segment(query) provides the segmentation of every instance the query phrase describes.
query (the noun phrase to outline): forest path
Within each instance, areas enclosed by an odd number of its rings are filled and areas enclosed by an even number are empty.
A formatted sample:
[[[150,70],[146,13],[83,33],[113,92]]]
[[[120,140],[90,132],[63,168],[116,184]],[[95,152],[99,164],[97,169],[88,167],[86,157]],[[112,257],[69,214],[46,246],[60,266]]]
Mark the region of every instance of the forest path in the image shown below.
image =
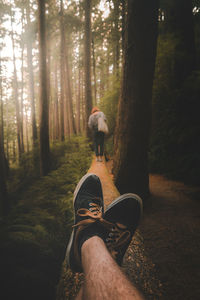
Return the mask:
[[[96,161],[95,157],[94,157],[91,165],[89,171],[88,169],[88,173],[93,173],[97,175],[100,178],[102,186],[103,191],[103,195],[105,208],[115,199],[121,194],[119,192],[113,183],[113,176],[111,172],[111,168],[107,168],[107,164],[106,164],[105,160],[102,162],[96,162]]]
[[[180,182],[168,180],[162,176],[156,175],[150,175],[150,182],[151,198],[147,205],[146,205],[142,223],[140,227],[140,231],[144,241],[145,250],[149,258],[155,264],[156,274],[162,283],[162,297],[153,299],[174,299],[195,300],[200,299],[200,287],[199,283],[200,275],[200,211],[200,188],[189,187]]]
[[[200,200],[199,202],[200,189],[189,188],[178,182],[168,180],[161,176],[155,175],[150,175],[150,181],[151,197],[145,205],[144,213],[141,224],[136,232],[124,258],[122,268],[132,282],[140,289],[147,299],[175,299],[194,300],[199,299],[200,291],[198,283],[200,276],[199,270],[200,260],[200,223],[199,216]],[[113,183],[113,177],[111,173],[112,167],[112,161],[100,163],[93,160],[91,166],[88,172],[94,173],[100,177],[102,183],[105,207],[120,194]],[[74,274],[69,270],[65,269],[59,290],[57,300],[61,300],[74,299],[85,277],[81,274]]]

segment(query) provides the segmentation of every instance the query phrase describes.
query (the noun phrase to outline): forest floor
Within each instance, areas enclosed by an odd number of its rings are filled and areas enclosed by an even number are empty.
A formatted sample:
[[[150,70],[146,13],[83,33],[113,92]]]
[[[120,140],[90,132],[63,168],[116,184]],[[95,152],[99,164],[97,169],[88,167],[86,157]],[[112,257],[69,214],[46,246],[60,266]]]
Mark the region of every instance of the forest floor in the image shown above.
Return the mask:
[[[158,298],[155,293],[153,299],[174,299],[195,300],[200,299],[200,287],[199,283],[200,275],[200,189],[186,186],[180,182],[168,180],[162,176],[156,175],[150,175],[150,181],[151,199],[145,208],[144,213],[143,220],[139,229],[143,238],[145,251],[148,257],[153,263],[156,275],[160,282],[160,295]],[[157,288],[155,285],[155,292]]]
[[[132,282],[139,288],[144,295],[146,299],[172,299],[197,300],[200,296],[200,287],[199,283],[200,273],[200,213],[200,189],[186,186],[182,183],[168,180],[162,176],[156,175],[150,175],[150,182],[151,198],[145,203],[143,217],[140,225],[125,255],[122,267],[124,271]],[[120,194],[112,183],[112,160],[106,163],[96,163],[94,159],[88,172],[96,173],[100,177],[103,188],[105,207]],[[73,299],[81,283],[84,279],[82,275],[74,274],[65,270],[62,276],[62,283],[59,288],[64,287],[64,295],[59,293],[57,299]]]

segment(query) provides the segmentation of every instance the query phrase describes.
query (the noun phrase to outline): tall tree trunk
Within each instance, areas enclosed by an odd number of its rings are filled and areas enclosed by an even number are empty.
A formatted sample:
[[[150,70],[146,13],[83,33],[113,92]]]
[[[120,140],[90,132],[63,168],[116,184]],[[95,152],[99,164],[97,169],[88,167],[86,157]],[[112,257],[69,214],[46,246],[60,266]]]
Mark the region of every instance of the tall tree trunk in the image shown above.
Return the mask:
[[[4,124],[3,105],[3,89],[2,82],[1,63],[1,54],[0,57],[0,214],[5,214],[7,213],[9,209],[9,205],[7,197],[7,188],[6,179],[7,175],[6,164],[6,160],[4,148]]]
[[[32,131],[33,147],[35,147],[37,139],[37,129],[36,122],[35,103],[35,99],[34,80],[32,56],[32,40],[31,31],[29,35],[28,33],[27,44],[27,60],[28,66],[29,82],[29,86],[31,105],[31,115]],[[30,17],[30,1],[28,1],[27,4],[26,11],[27,27],[30,31],[31,26]]]
[[[66,77],[65,88],[67,105],[68,115],[69,125],[69,129],[70,135],[73,135],[75,132],[75,124],[73,112],[72,95],[71,87],[70,74],[68,58],[69,53],[68,52],[68,48],[66,44],[66,40],[64,35],[64,40],[65,58],[65,67]]]
[[[93,67],[93,71],[94,87],[94,105],[97,105],[97,91],[96,76],[96,67],[95,54],[94,43],[94,39],[92,35],[92,57]]]
[[[0,214],[4,214],[3,215],[7,214],[7,213],[9,209],[9,204],[7,194],[6,173],[5,175],[5,165],[4,156],[0,148]],[[0,143],[2,143],[1,140],[1,135],[0,138]]]
[[[106,88],[108,92],[110,88],[110,72],[109,68],[110,64],[110,58],[109,53],[110,55],[110,51],[107,47],[107,54],[106,69]]]
[[[105,61],[103,55],[104,51],[103,53],[103,48],[101,49],[102,53],[102,54],[100,58],[100,89],[99,91],[100,97],[101,99],[104,95],[105,87]]]
[[[1,51],[0,54],[0,150],[2,154],[3,159],[5,157],[4,144],[4,117],[3,100],[3,91],[2,78],[2,74],[1,57]]]
[[[11,34],[12,45],[13,55],[13,66],[14,70],[13,77],[13,89],[15,104],[16,111],[17,135],[18,149],[19,161],[21,161],[22,148],[21,141],[21,121],[19,103],[19,93],[18,88],[17,71],[16,67],[15,48],[14,38],[13,25],[13,17],[11,14],[11,29],[12,27]]]
[[[53,108],[54,104],[52,100],[52,99],[49,99],[49,138],[51,143],[53,140],[53,136],[54,136],[53,134],[53,130],[54,124],[53,125],[54,120],[53,116],[54,106]]]
[[[125,52],[125,60],[123,74],[122,92],[118,109],[117,128],[115,134],[115,144],[114,173],[117,187],[119,188],[120,193],[131,192],[136,193],[143,197],[147,196],[149,192],[148,159],[148,148],[149,130],[151,122],[151,104],[153,79],[155,64],[157,34],[158,4],[157,0],[148,1],[142,0],[128,0],[128,13]]]
[[[16,161],[16,145],[15,140],[14,138],[12,145],[13,159],[14,164]]]
[[[81,99],[81,71],[79,67],[78,72],[78,92],[76,100],[76,128],[77,134],[80,134],[81,129],[80,126],[80,115]]]
[[[58,82],[57,61],[55,61],[55,69],[54,73],[55,87],[54,101],[55,103],[55,112],[54,116],[55,120],[55,126],[54,131],[55,129],[54,137],[57,141],[59,138],[59,111],[58,94]]]
[[[9,128],[8,130],[9,125],[8,118],[8,100],[6,97],[6,104],[5,102],[6,106],[6,125],[5,123],[6,127],[5,125],[6,129],[6,134],[7,132],[6,137],[6,156],[8,163],[9,166],[10,153],[9,150],[9,136],[8,132]]]
[[[21,143],[22,153],[24,153],[24,138],[23,117],[23,110],[24,86],[24,42],[22,39],[21,44],[21,76],[22,85],[21,88],[21,105],[20,110],[21,120],[20,124],[21,126],[20,130],[21,138]],[[24,9],[22,9],[22,18],[21,16],[22,27],[24,30]]]
[[[64,37],[63,10],[63,4],[62,0],[60,0],[60,82],[61,86],[60,103],[60,137],[61,141],[64,141],[64,111],[65,93],[65,87],[64,89],[65,81],[65,74],[64,51]]]
[[[124,55],[125,43],[125,36],[126,20],[127,6],[127,2],[123,0],[121,1],[122,9],[122,56]]]
[[[68,135],[73,135],[75,132],[75,124],[73,112],[72,96],[71,87],[70,74],[68,58],[68,47],[66,43],[65,30],[64,18],[63,11],[63,4],[62,0],[61,0],[60,5],[60,22],[61,42],[61,77],[62,75],[61,81],[62,79],[61,86],[61,97],[62,95],[63,97],[65,92],[65,104],[63,101],[64,109],[64,132]]]
[[[28,128],[28,115],[27,108],[25,105],[25,127],[26,141],[26,149],[28,153],[29,151],[29,143]]]
[[[85,121],[86,135],[89,137],[90,134],[88,126],[88,120],[91,112],[92,106],[92,101],[91,82],[91,1],[89,0],[85,0]]]
[[[82,118],[82,132],[85,132],[86,116],[85,115],[86,108],[85,107],[85,95],[84,90],[85,92],[84,79],[84,73],[82,73],[82,78],[81,93],[81,106],[82,114],[81,112]]]
[[[53,141],[53,100],[51,86],[51,46],[52,48],[51,41],[51,36],[49,30],[46,36],[46,40],[47,58],[47,93],[48,93],[47,95],[49,103],[49,135],[50,141]]]
[[[48,100],[47,81],[47,75],[46,52],[46,31],[45,24],[46,26],[45,19],[45,0],[38,0],[38,13],[39,35],[39,53],[40,75],[40,166],[42,175],[47,175],[50,169],[50,158],[49,135],[49,104]]]
[[[114,44],[113,42],[114,48],[113,50],[114,54],[114,67],[113,72],[114,70],[114,74],[118,79],[119,77],[119,67],[120,47],[119,42],[120,38],[119,29],[119,4],[120,6],[119,0],[115,0],[114,3]]]

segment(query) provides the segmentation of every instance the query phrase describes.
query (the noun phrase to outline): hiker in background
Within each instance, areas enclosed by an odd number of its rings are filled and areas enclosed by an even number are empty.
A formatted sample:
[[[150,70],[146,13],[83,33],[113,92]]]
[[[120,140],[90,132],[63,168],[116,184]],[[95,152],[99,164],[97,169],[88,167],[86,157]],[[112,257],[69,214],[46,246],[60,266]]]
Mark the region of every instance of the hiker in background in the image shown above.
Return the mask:
[[[84,282],[75,300],[81,300],[85,299],[90,300],[144,300],[144,298],[133,284],[132,285],[120,268],[124,255],[131,241],[135,231],[138,226],[142,213],[142,201],[140,197],[134,194],[130,193],[122,195],[113,201],[104,212],[104,206],[102,186],[99,177],[91,173],[87,173],[79,182],[74,192],[74,221],[73,230],[67,248],[66,255],[67,265],[75,272],[83,272],[85,276]]]
[[[99,162],[101,162],[103,161],[104,147],[104,137],[107,132],[108,134],[108,128],[106,122],[106,118],[103,112],[99,110],[99,108],[98,107],[94,107],[91,112],[88,123],[89,128],[93,131],[94,147],[95,152],[96,156],[96,160]]]

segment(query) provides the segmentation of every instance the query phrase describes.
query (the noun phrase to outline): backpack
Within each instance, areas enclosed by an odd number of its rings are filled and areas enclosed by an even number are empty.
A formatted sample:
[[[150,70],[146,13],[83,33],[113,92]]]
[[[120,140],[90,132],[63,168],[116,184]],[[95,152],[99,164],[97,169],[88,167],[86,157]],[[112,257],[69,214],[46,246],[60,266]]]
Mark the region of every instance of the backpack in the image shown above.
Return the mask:
[[[103,133],[108,134],[108,127],[103,117],[101,115],[98,119],[98,131],[105,132]]]

